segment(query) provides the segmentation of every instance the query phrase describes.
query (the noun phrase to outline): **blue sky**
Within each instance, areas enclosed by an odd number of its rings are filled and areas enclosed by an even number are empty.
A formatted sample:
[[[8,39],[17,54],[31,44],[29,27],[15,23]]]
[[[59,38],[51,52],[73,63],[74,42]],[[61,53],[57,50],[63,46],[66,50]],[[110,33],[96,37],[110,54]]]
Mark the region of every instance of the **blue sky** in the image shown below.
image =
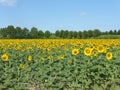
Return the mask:
[[[19,26],[23,28],[24,27],[30,28],[34,26],[38,28],[40,30],[44,30],[42,31],[48,30],[52,32],[63,29],[66,30],[74,30],[79,31],[93,29],[99,29],[102,31],[106,31],[112,29],[112,30],[117,29],[117,30],[120,29],[120,0],[0,0],[0,27],[6,27],[9,25]]]

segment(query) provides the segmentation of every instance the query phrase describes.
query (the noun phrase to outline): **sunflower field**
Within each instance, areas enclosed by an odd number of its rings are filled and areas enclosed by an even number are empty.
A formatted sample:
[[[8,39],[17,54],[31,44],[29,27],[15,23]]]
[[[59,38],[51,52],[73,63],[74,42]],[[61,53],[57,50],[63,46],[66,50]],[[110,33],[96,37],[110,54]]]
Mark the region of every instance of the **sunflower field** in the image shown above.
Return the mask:
[[[0,42],[0,89],[5,90],[120,90],[120,40],[118,39],[1,39]]]

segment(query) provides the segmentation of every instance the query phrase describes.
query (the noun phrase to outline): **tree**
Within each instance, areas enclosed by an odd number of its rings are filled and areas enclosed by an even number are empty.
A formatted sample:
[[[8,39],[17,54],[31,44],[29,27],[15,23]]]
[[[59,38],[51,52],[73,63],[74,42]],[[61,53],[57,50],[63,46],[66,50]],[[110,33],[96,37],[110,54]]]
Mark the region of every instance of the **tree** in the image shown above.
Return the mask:
[[[118,34],[117,33],[116,29],[115,31],[114,29],[114,35]]]
[[[110,29],[109,34],[112,35],[113,33],[112,29],[111,31]]]
[[[64,33],[65,38],[68,38],[69,32],[68,30],[65,30]]]
[[[93,37],[97,37],[101,35],[101,33],[99,29],[94,29],[93,32]]]
[[[73,33],[73,37],[76,38],[77,38],[77,33],[79,32],[75,31]]]
[[[92,30],[88,30],[88,36],[89,38],[93,37],[93,31]]]
[[[10,25],[7,27],[7,37],[10,38],[15,38],[16,30],[15,31],[14,26]]]
[[[32,27],[30,33],[30,37],[33,38],[38,38],[38,29],[36,27]]]
[[[50,36],[50,31],[46,30],[48,31],[45,31],[45,38],[49,38]]]
[[[80,38],[78,39],[82,38],[82,31],[79,31],[77,34],[77,38]]]
[[[44,33],[41,29],[38,33],[38,38],[44,38]]]
[[[74,35],[73,31],[69,31],[69,35],[68,33],[69,39],[75,38],[74,37]]]
[[[64,38],[64,30],[61,30],[60,33],[60,38]]]
[[[4,38],[3,37],[1,30],[1,27],[0,29],[0,38]]]
[[[82,33],[82,38],[88,38],[88,33],[85,29]]]
[[[29,32],[30,31],[26,28],[23,28],[22,33],[22,38],[28,38]]]
[[[2,37],[5,38],[7,37],[7,29],[5,28],[1,28],[0,32]]]
[[[120,28],[118,31],[118,35],[120,35]]]
[[[15,38],[22,38],[22,31],[21,27],[16,27],[15,29],[16,31]]]
[[[56,38],[57,37],[60,37],[60,31],[58,29],[55,33]]]

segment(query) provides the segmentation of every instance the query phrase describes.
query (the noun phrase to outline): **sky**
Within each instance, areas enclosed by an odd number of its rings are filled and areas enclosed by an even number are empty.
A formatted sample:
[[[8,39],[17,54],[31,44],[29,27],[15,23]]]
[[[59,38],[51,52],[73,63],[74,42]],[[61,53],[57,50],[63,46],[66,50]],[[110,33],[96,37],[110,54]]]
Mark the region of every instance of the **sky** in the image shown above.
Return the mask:
[[[0,28],[7,27],[8,25],[12,25],[16,27],[18,26],[23,28],[26,27],[29,29],[30,29],[34,26],[35,27],[39,29],[37,30],[41,30],[45,31],[48,30],[52,32],[54,32],[57,30],[71,30],[80,31],[94,29],[99,29],[102,31],[107,31],[116,29],[116,30],[120,29],[120,0],[0,0]]]

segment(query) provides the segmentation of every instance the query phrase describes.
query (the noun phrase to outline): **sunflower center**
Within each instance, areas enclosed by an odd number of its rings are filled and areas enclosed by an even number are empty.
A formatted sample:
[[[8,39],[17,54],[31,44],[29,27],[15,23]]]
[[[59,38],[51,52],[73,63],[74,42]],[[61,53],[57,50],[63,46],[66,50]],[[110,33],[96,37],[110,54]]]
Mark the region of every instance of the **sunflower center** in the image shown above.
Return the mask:
[[[93,53],[96,54],[96,52]]]
[[[6,57],[3,57],[4,60],[6,60]]]
[[[108,57],[111,57],[110,53],[109,55],[108,53]]]
[[[78,51],[74,51],[75,55],[77,52]]]
[[[90,50],[86,50],[86,53],[90,53]]]
[[[99,50],[102,50],[104,48],[100,47],[99,46]]]

